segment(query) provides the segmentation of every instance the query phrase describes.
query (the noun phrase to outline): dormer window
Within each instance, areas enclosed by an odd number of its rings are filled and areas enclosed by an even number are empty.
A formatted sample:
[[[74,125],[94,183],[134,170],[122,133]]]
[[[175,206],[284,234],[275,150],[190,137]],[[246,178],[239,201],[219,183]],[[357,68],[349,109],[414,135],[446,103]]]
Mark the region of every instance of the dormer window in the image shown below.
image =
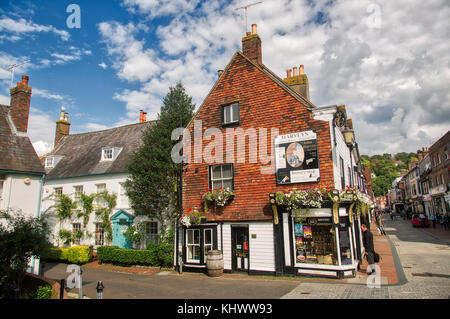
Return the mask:
[[[114,161],[118,156],[122,149],[123,148],[115,147],[104,147],[103,149],[102,147],[101,161]]]
[[[45,157],[45,168],[54,168],[62,158],[63,156],[52,155]]]
[[[54,166],[54,158],[52,157],[46,157],[45,164],[45,168],[53,168]]]

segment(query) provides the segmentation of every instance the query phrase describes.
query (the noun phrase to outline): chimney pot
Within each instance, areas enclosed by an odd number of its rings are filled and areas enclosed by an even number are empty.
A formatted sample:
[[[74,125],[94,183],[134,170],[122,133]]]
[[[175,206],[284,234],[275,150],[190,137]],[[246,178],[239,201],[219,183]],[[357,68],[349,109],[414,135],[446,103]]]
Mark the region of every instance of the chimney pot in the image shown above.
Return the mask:
[[[29,86],[28,85],[29,77],[25,75],[22,75],[22,84]]]
[[[304,64],[300,65],[299,72],[300,74],[304,74],[304,65],[302,65]]]
[[[252,34],[257,34],[257,24],[252,24]]]
[[[292,70],[291,69],[287,69],[286,71],[287,75],[287,78],[290,78],[291,76],[291,72]]]
[[[297,67],[293,67],[293,76],[298,76],[298,71]]]
[[[246,31],[246,36],[252,35],[250,34],[252,33],[248,31],[247,33]]]

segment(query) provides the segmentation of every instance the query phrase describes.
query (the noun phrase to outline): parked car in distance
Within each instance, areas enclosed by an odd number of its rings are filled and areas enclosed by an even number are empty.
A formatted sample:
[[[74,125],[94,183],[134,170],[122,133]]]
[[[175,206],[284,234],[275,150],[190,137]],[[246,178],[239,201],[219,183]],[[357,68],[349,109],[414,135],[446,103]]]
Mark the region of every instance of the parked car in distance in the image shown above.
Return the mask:
[[[412,218],[412,226],[415,227],[429,227],[429,222],[427,217],[421,218],[420,217],[418,214],[414,214]]]

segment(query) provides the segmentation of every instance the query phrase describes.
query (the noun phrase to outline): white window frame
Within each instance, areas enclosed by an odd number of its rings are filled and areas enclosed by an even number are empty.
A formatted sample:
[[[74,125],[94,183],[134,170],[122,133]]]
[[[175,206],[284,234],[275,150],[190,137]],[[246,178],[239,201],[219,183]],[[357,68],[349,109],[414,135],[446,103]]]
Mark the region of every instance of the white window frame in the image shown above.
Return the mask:
[[[228,124],[237,123],[240,121],[239,116],[240,116],[239,107],[239,103],[236,102],[228,105],[222,106],[223,118],[223,124]],[[227,120],[226,115],[228,109],[230,117],[228,121]]]
[[[78,230],[81,230],[81,223],[74,223],[72,224],[73,230],[73,234],[75,235]],[[81,239],[82,238],[76,238],[74,235],[74,244],[76,245],[80,245]]]
[[[206,228],[202,231],[204,231],[203,236],[204,234],[203,248],[204,254],[206,257],[207,252],[213,249],[213,229],[211,228]],[[208,245],[206,242],[206,237],[207,239],[206,232],[210,232],[210,241],[211,241]],[[205,248],[209,247],[209,249],[208,250]]]
[[[157,242],[159,234],[159,223],[156,221],[150,221],[146,222],[146,230],[147,242]],[[151,232],[151,230],[156,230],[156,232]],[[156,227],[153,226],[157,225],[156,226]]]
[[[224,187],[224,181],[231,181],[231,187],[229,187],[232,191],[234,188],[234,166],[231,164],[225,164],[221,165],[216,165],[210,166],[210,183],[211,189],[219,189],[220,187]],[[231,168],[231,177],[222,177],[224,176],[223,171],[223,167],[225,166],[230,166]],[[219,167],[220,167],[220,178],[214,178],[213,169]],[[222,185],[218,187],[216,187],[213,185],[219,183]]]
[[[200,263],[200,250],[201,252],[200,243],[201,245],[200,240],[201,236],[200,231],[201,231],[200,227],[195,229],[186,229],[186,261],[189,263]],[[195,259],[195,253],[194,255],[195,249],[195,247],[198,247],[198,259]],[[194,242],[192,243],[189,242],[189,233],[192,232],[192,238]],[[199,242],[195,243],[195,233],[198,232],[198,241]],[[190,249],[192,249],[192,255],[194,259],[190,258]]]
[[[110,147],[106,147],[108,148],[102,148],[102,155],[101,160],[104,161],[113,161],[114,157],[114,148]],[[110,157],[109,155],[110,153]]]
[[[83,185],[75,185],[74,187],[73,185],[74,193],[74,200],[80,200],[81,196],[81,195],[84,191]],[[81,187],[81,193],[79,190]]]
[[[45,158],[45,168],[53,168],[54,166],[54,161],[55,161],[54,157],[50,156],[49,156]]]
[[[105,243],[104,233],[104,229],[101,225],[101,223],[95,223],[95,236],[94,234],[95,240],[95,245],[98,246],[103,246]],[[97,231],[100,230],[100,232]]]

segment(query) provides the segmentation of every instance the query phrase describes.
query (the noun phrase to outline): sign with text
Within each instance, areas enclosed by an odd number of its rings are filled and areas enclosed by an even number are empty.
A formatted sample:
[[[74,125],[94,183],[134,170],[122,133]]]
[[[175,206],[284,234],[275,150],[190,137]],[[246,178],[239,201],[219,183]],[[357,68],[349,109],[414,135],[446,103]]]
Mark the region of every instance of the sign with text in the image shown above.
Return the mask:
[[[317,134],[313,131],[302,131],[304,132],[299,132],[281,135],[275,137],[275,159],[277,184],[285,184],[309,182],[316,182],[320,180],[319,166],[317,144]]]

